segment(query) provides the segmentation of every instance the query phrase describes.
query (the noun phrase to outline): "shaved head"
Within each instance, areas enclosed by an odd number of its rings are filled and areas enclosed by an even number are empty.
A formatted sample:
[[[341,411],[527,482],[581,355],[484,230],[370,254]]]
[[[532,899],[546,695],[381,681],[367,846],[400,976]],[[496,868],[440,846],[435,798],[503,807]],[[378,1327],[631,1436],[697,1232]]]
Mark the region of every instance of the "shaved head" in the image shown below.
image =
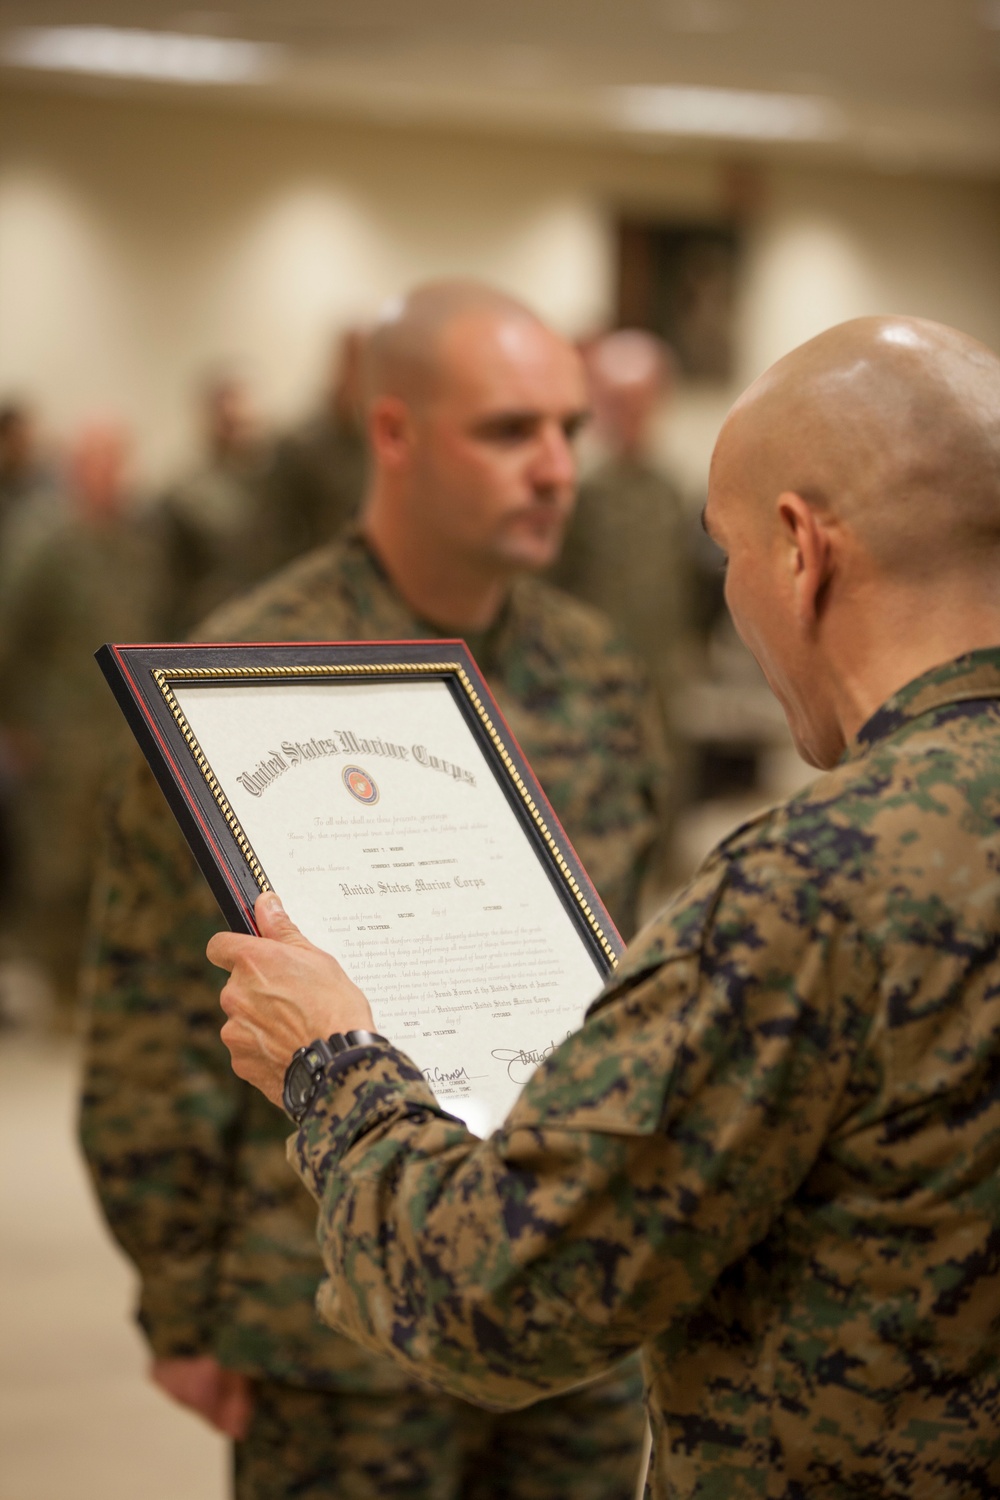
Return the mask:
[[[586,416],[586,384],[579,352],[518,301],[499,290],[466,280],[424,284],[386,309],[369,338],[366,354],[367,418],[373,469],[363,517],[365,534],[411,606],[424,617],[449,628],[481,629],[496,618],[517,573],[544,570],[555,561],[576,493],[572,439]]]
[[[620,458],[642,461],[649,447],[652,423],[663,399],[674,382],[674,363],[672,354],[662,340],[642,329],[619,329],[598,339],[588,352],[587,363],[595,414],[599,431],[613,454]]]
[[[941,573],[947,566],[995,568],[1000,547],[1000,359],[984,345],[948,327],[916,318],[872,318],[855,319],[821,334],[782,359],[749,388],[731,413],[719,442],[717,461],[729,487],[736,477],[746,498],[768,501],[789,490],[850,527],[884,575],[916,580]]]
[[[369,402],[383,396],[395,396],[414,406],[427,398],[446,377],[448,335],[458,324],[475,323],[529,324],[538,329],[544,326],[528,307],[498,289],[469,280],[450,280],[423,284],[384,309],[367,341],[365,353],[365,390]]]
[[[734,622],[782,704],[801,755],[815,766],[831,766],[866,719],[900,687],[957,656],[1000,641],[1000,362],[988,348],[951,328],[915,318],[883,317],[849,321],[809,341],[773,366],[740,398],[722,429],[712,463],[704,524],[727,555],[726,596]]]

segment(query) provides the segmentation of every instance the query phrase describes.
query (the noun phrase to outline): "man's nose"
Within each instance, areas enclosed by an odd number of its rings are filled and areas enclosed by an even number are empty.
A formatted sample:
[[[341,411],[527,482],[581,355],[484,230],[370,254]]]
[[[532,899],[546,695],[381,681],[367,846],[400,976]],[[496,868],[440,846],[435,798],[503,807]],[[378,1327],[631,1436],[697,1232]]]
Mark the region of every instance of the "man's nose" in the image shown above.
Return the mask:
[[[561,425],[556,422],[544,427],[540,434],[540,446],[533,469],[533,477],[539,488],[554,490],[573,486],[576,478],[576,462],[572,446]]]

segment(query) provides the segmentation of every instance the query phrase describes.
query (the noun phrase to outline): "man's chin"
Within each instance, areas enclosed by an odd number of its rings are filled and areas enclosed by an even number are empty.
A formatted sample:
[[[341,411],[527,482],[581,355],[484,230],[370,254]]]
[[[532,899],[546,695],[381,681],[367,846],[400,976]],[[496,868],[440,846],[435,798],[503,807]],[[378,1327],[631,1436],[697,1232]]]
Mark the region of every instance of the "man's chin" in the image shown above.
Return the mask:
[[[801,759],[809,766],[819,771],[824,772],[831,770],[837,765],[845,747],[842,740],[832,735],[821,736],[807,730],[797,732],[796,727],[789,722],[792,738],[795,749]]]
[[[541,573],[549,569],[558,561],[563,541],[563,529],[535,534],[523,532],[506,536],[499,544],[498,553],[511,568],[515,570]]]

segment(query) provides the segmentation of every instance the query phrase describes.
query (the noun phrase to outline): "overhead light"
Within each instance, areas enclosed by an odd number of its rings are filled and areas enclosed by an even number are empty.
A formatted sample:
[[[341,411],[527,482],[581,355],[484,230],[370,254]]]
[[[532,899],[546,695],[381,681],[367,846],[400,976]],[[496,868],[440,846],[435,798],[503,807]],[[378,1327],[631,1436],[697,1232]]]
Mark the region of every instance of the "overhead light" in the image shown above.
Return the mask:
[[[3,43],[2,56],[6,63],[22,67],[191,84],[238,84],[260,77],[274,66],[279,48],[247,41],[186,34],[95,26],[23,28],[10,34]]]
[[[611,108],[620,127],[639,132],[767,140],[794,139],[814,140],[834,137],[843,129],[840,113],[829,101],[816,96],[677,85],[620,87],[611,91]]]
[[[671,0],[663,13],[663,18],[671,29],[679,32],[693,34],[712,34],[733,30],[737,23],[737,16],[729,0]]]

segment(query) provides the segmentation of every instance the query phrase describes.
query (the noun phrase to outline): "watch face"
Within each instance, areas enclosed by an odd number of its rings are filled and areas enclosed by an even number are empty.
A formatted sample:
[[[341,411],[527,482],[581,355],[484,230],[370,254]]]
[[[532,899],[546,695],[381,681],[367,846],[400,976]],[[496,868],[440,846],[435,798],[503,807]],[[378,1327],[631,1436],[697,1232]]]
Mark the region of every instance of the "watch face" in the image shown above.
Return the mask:
[[[315,1076],[304,1059],[300,1058],[294,1061],[289,1070],[285,1085],[285,1099],[286,1107],[293,1116],[297,1116],[304,1112],[311,1098],[315,1085]]]

